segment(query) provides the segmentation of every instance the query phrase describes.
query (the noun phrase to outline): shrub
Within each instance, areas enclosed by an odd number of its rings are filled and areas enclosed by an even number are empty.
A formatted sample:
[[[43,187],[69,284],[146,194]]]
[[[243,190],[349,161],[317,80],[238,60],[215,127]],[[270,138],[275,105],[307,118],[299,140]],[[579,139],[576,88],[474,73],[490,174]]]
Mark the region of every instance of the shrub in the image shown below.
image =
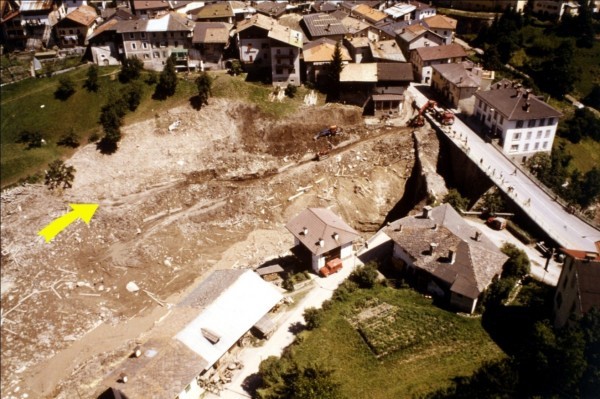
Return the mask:
[[[17,141],[19,143],[24,143],[28,144],[27,148],[29,149],[42,147],[41,146],[44,140],[42,134],[38,131],[30,131],[26,130],[21,132]]]
[[[285,90],[285,95],[290,98],[294,98],[297,92],[297,87],[294,85],[288,84]]]
[[[469,202],[468,198],[463,197],[456,189],[450,189],[442,201],[449,204],[456,210],[460,212],[461,210],[465,211],[468,210]]]
[[[310,308],[306,308],[303,314],[305,320],[307,330],[312,330],[319,327],[322,323],[323,319],[322,310],[312,307],[308,307]]]
[[[119,74],[119,79],[122,83],[126,83],[132,80],[139,78],[143,67],[143,62],[136,58],[128,58],[123,61],[121,70]]]
[[[62,76],[59,80],[59,85],[55,93],[56,98],[64,101],[70,97],[75,91],[75,84],[71,77],[67,76]]]
[[[98,73],[99,69],[97,65],[96,64],[92,64],[89,68],[87,74],[87,78],[85,83],[84,86],[90,91],[96,92],[97,91],[99,87],[98,82]]]
[[[506,243],[501,247],[501,251],[509,257],[508,261],[505,263],[503,273],[503,278],[512,277],[521,278],[526,275],[530,273],[530,262],[528,257],[526,253],[518,248],[514,244]]]
[[[239,60],[233,60],[231,63],[231,67],[229,71],[230,74],[234,76],[236,76],[242,73],[243,71],[242,66]]]
[[[57,142],[57,144],[61,146],[65,146],[73,148],[75,148],[79,146],[79,136],[75,133],[73,129],[71,129],[69,133],[63,134]]]
[[[528,245],[532,244],[535,240],[525,231],[517,226],[515,223],[509,220],[506,227],[508,231],[512,233],[515,237],[525,244]]]
[[[375,285],[378,276],[377,265],[375,262],[369,262],[363,266],[359,267],[352,272],[350,276],[350,280],[354,282],[361,288],[371,288]]]
[[[52,190],[62,185],[62,188],[68,188],[72,187],[72,183],[74,179],[75,167],[65,165],[63,161],[57,159],[48,165],[49,167],[45,174],[45,185],[47,185],[50,190]]]

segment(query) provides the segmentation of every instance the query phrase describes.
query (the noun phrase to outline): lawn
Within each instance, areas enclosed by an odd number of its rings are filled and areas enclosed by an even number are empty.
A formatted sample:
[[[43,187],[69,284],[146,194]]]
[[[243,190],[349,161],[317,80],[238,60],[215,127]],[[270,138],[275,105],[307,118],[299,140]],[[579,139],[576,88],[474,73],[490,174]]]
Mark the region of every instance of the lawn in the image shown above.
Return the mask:
[[[391,398],[420,396],[450,386],[454,377],[469,376],[485,362],[504,358],[503,353],[482,327],[479,319],[460,316],[433,306],[430,300],[409,289],[396,289],[378,286],[371,290],[356,290],[345,302],[335,301],[327,312],[322,326],[316,330],[302,332],[302,338],[292,352],[299,364],[319,363],[335,370],[335,379],[340,382],[343,395],[349,398]]]
[[[559,145],[561,143],[565,143],[566,152],[573,156],[570,165],[570,169],[578,169],[580,172],[585,173],[594,167],[598,167],[600,164],[600,142],[597,142],[589,138],[582,139],[579,143],[575,144],[563,138],[557,137],[555,145]]]
[[[115,78],[119,67],[101,67],[98,92],[90,92],[82,87],[86,79],[87,66],[66,73],[77,82],[77,91],[64,102],[55,98],[54,93],[58,85],[59,77],[29,79],[1,87],[0,117],[1,145],[1,176],[0,183],[3,188],[40,172],[51,161],[58,158],[67,158],[73,153],[73,149],[57,146],[57,142],[62,135],[68,133],[71,129],[79,135],[82,143],[87,143],[87,138],[94,134],[102,134],[98,121],[101,107],[107,102],[111,92],[119,92],[124,86]],[[213,93],[215,97],[233,98],[255,104],[266,114],[277,118],[291,113],[301,105],[304,95],[309,91],[301,87],[293,99],[286,98],[283,102],[272,102],[267,99],[273,90],[271,86],[245,81],[245,75],[233,77],[225,73],[214,73]],[[147,119],[176,106],[190,103],[190,99],[197,93],[194,81],[197,74],[181,74],[175,96],[162,101],[152,99],[154,85],[145,85],[142,101],[135,112],[126,115],[124,122],[128,124]],[[20,133],[26,130],[40,132],[47,144],[40,148],[28,149],[26,144],[17,143]],[[319,103],[324,103],[323,97],[319,96]]]

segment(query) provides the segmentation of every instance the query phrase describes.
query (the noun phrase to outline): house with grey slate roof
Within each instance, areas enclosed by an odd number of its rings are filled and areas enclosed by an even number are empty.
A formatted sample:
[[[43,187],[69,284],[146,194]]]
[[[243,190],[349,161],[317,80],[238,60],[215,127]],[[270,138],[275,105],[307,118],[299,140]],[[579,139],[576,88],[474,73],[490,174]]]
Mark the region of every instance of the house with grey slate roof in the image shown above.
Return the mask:
[[[497,139],[504,152],[514,160],[523,161],[538,152],[550,153],[561,113],[538,97],[534,95],[532,91],[505,79],[490,86],[490,90],[475,93],[476,101],[474,115],[480,123],[482,133],[493,139]]]
[[[426,206],[421,214],[410,216],[394,221],[374,235],[366,244],[372,251],[381,253],[378,248],[389,251],[391,241],[393,263],[408,281],[421,291],[426,292],[444,301],[456,310],[472,314],[481,295],[495,279],[500,278],[504,265],[508,258],[481,232],[464,221],[460,215],[447,203],[434,208]]]
[[[433,47],[419,47],[410,53],[410,60],[414,67],[416,78],[420,83],[431,84],[432,68],[433,65],[449,63],[459,63],[465,60],[467,56],[467,54],[463,47],[454,43],[449,45],[441,45]]]
[[[472,114],[474,109],[475,99],[474,95],[479,90],[486,90],[490,87],[495,75],[494,71],[488,71],[475,64],[470,61],[465,61],[461,63],[441,64],[433,66],[432,83],[432,87],[445,101],[452,108],[457,108],[468,114]]]
[[[349,262],[353,262],[353,244],[361,235],[330,210],[325,208],[308,208],[291,220],[285,226],[294,237],[294,252],[301,258],[310,258],[312,270],[317,273],[329,262],[337,259],[341,260],[344,266],[350,266]]]
[[[315,40],[324,37],[326,37],[339,42],[348,32],[346,26],[338,19],[328,14],[322,13],[316,13],[303,16],[301,24],[307,35],[310,40]]]

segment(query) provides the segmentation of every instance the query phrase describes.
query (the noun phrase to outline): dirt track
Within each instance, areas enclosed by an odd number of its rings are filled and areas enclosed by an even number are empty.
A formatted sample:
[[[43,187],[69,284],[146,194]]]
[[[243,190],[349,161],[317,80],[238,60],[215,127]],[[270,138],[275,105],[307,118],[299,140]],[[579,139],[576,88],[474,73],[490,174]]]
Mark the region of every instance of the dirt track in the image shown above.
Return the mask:
[[[84,147],[68,162],[78,170],[72,190],[53,194],[40,185],[21,187],[2,193],[2,397],[72,397],[79,390],[87,391],[110,367],[111,361],[141,333],[149,329],[163,310],[143,289],[162,300],[172,301],[211,268],[251,268],[288,251],[293,240],[283,227],[288,220],[308,206],[330,207],[360,232],[374,231],[401,197],[415,160],[411,132],[403,128],[366,126],[357,108],[339,105],[303,108],[297,115],[284,121],[269,120],[247,104],[215,99],[198,113],[185,105],[157,118],[126,127],[123,141],[115,155],[100,155],[92,144]],[[68,211],[68,203],[100,203],[90,226],[76,222],[47,245],[36,233],[49,222]],[[314,153],[326,145],[325,139],[313,140],[314,134],[330,123],[343,127],[344,133],[331,139],[333,150],[328,160],[313,161]],[[142,290],[134,294],[124,288],[128,282],[135,281]],[[170,134],[168,126],[178,119],[182,124]],[[307,186],[305,193],[289,200]]]

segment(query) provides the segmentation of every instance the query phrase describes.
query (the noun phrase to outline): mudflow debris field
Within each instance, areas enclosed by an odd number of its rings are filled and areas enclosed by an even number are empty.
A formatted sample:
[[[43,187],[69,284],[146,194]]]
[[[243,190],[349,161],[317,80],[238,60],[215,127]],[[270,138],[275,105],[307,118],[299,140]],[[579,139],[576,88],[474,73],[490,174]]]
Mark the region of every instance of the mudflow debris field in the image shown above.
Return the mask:
[[[119,150],[112,155],[101,155],[92,144],[82,148],[67,162],[77,169],[73,188],[54,194],[41,185],[20,186],[1,193],[2,276],[2,394],[4,398],[86,397],[110,370],[111,363],[125,352],[164,312],[165,301],[172,303],[212,268],[251,268],[288,252],[294,241],[283,225],[306,207],[329,207],[362,233],[374,231],[401,197],[414,163],[413,139],[409,129],[365,124],[359,108],[340,105],[301,108],[294,116],[272,121],[250,105],[216,98],[199,112],[186,105],[147,121],[125,127]],[[47,244],[36,232],[69,210],[68,203],[96,203],[100,205],[89,226],[78,220]],[[315,134],[330,124],[342,127],[341,135],[313,140]],[[315,155],[325,144],[330,152],[327,158],[316,162]],[[132,293],[126,287],[131,281],[140,289]]]

